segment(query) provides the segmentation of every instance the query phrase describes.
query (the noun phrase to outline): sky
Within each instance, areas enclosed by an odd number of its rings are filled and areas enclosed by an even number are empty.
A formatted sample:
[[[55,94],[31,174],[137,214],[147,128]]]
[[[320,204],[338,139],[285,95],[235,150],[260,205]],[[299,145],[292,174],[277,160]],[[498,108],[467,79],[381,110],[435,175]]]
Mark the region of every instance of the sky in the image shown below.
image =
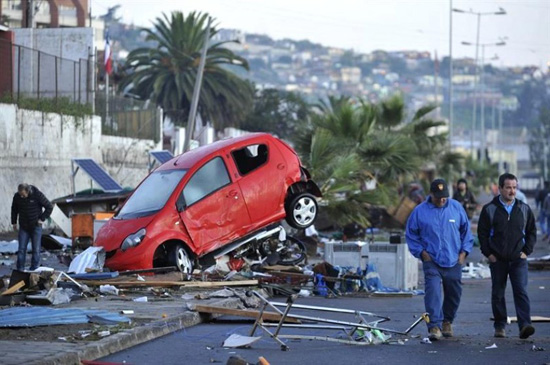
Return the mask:
[[[379,49],[388,51],[405,50],[427,51],[433,54],[437,52],[439,59],[450,54],[450,16],[451,0],[154,0],[91,0],[92,16],[103,15],[111,5],[121,4],[119,14],[124,22],[146,27],[150,26],[152,21],[163,13],[178,10],[186,13],[194,10],[207,12],[217,20],[218,27],[243,30],[244,32],[265,34],[275,39],[289,38],[297,40],[306,39],[316,43],[367,53]],[[475,58],[476,51],[477,22],[480,18],[479,44],[486,45],[479,48],[479,58],[484,54],[486,63],[491,63],[496,66],[519,66],[532,65],[543,67],[550,64],[550,0],[452,0],[452,8],[479,13],[493,13],[503,8],[507,15],[495,15],[491,14],[478,16],[470,13],[452,12],[452,48],[453,58],[468,57]],[[506,46],[494,46],[502,40],[506,42]],[[474,45],[462,45],[463,41]]]

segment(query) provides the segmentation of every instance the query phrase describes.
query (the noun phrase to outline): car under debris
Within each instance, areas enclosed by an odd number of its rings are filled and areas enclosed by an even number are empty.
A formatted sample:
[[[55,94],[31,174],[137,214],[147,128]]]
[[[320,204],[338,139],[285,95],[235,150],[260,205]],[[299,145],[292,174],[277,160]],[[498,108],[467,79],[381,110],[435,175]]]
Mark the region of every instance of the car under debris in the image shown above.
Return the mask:
[[[309,173],[301,164],[296,152],[284,142],[268,134],[256,133],[240,137],[222,140],[190,151],[175,157],[157,168],[143,180],[118,212],[98,233],[94,246],[102,246],[106,253],[105,266],[112,270],[132,270],[175,265],[183,272],[191,273],[199,258],[226,249],[230,243],[236,248],[242,242],[265,236],[267,230],[284,218],[293,228],[304,229],[314,224],[318,211],[316,197],[321,197],[321,191],[312,180]]]

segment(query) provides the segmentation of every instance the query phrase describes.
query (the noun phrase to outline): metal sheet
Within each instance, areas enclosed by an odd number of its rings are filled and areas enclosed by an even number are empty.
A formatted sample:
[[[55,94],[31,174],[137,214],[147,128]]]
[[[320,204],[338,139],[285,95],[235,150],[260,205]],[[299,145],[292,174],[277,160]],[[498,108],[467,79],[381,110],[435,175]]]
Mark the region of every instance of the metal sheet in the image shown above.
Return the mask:
[[[105,252],[102,247],[90,247],[75,257],[70,264],[69,268],[66,272],[77,274],[81,274],[86,273],[86,268],[95,269],[102,271],[105,260]]]
[[[0,311],[0,327],[31,327],[51,325],[73,324],[88,323],[90,316],[100,317],[109,321],[130,323],[130,319],[121,315],[100,310],[66,309],[56,309],[45,307],[14,307],[6,309]]]
[[[170,160],[174,157],[172,153],[170,151],[166,150],[162,150],[160,151],[150,151],[149,154],[157,161],[161,164],[161,165]]]

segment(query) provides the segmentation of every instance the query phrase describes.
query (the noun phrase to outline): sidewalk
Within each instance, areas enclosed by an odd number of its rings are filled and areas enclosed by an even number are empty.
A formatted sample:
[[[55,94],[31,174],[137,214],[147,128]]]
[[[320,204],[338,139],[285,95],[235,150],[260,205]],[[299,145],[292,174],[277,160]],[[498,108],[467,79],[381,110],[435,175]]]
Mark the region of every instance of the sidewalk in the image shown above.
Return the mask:
[[[133,310],[134,314],[128,315],[137,326],[103,338],[96,341],[89,341],[83,340],[72,342],[65,342],[61,340],[52,340],[42,341],[44,327],[34,327],[25,331],[36,333],[36,340],[8,340],[0,341],[0,362],[7,365],[16,364],[79,364],[82,359],[91,360],[112,354],[136,345],[203,322],[201,316],[196,312],[188,311],[188,307],[198,303],[202,304],[236,308],[241,302],[238,298],[219,299],[183,300],[180,292],[178,298],[168,299],[154,299],[144,303],[134,302],[128,297],[125,301],[119,297],[92,298],[73,302],[67,305],[56,306],[55,308],[67,308],[100,309],[119,314],[121,310]],[[66,327],[69,333],[78,334],[78,325],[53,327]],[[13,329],[0,329],[0,331],[7,331],[8,335],[13,334],[21,330]],[[87,328],[91,325],[83,325],[82,328]]]

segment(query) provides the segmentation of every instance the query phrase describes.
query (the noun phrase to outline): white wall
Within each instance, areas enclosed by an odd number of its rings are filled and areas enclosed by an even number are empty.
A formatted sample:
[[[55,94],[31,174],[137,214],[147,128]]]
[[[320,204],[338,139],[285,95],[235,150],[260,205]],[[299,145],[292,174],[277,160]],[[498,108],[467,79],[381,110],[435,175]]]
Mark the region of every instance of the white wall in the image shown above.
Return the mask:
[[[51,200],[71,193],[71,158],[92,158],[99,163],[123,186],[135,187],[148,173],[148,150],[161,148],[151,140],[137,140],[123,137],[101,136],[101,119],[96,116],[82,119],[19,109],[13,104],[0,104],[0,202],[2,202],[0,212],[0,231],[10,230],[11,201],[19,183],[24,182],[37,186]],[[80,171],[76,176],[76,191],[90,188],[90,180],[84,172]]]
[[[69,97],[84,103],[93,101],[92,95],[87,94],[87,90],[94,90],[92,72],[92,63],[88,64],[89,55],[93,54],[94,28],[19,28],[14,30],[14,43],[21,46],[15,49],[14,70],[14,93],[19,89],[22,94],[51,98],[55,97],[55,95]],[[21,65],[21,73],[18,69],[19,64]],[[41,52],[39,59],[37,50]]]

